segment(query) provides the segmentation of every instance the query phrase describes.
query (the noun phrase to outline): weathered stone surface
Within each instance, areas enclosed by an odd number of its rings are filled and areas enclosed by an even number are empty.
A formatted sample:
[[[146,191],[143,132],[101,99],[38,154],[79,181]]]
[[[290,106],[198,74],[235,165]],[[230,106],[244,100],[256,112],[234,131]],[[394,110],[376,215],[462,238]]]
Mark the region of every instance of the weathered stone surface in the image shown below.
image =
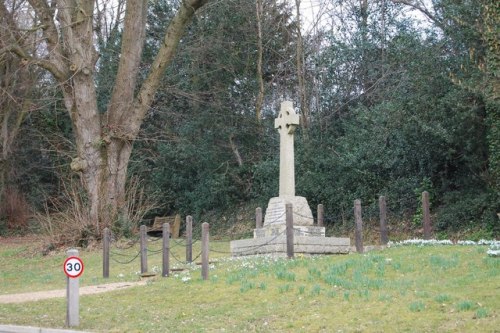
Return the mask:
[[[298,196],[281,196],[277,197],[271,198],[267,207],[264,220],[264,226],[286,224],[285,207],[288,202],[293,205],[293,222],[294,226],[305,225],[313,225],[314,219],[306,198]]]
[[[279,196],[295,196],[295,180],[294,157],[294,135],[295,129],[299,124],[300,116],[296,114],[291,101],[285,101],[281,103],[280,113],[275,120],[275,127],[278,131],[280,135],[280,163],[279,186]]]
[[[271,237],[279,236],[280,235],[284,235],[286,230],[286,225],[279,224],[281,225],[270,225],[260,228],[254,229],[254,238]],[[294,226],[294,236],[308,236],[325,237],[325,227],[311,226]]]
[[[306,236],[298,236],[294,238],[294,254],[345,254],[349,253],[350,247],[350,238],[321,237]],[[231,241],[230,246],[231,252],[233,256],[243,256],[259,254],[286,254],[286,238],[283,234],[282,236],[268,237]]]

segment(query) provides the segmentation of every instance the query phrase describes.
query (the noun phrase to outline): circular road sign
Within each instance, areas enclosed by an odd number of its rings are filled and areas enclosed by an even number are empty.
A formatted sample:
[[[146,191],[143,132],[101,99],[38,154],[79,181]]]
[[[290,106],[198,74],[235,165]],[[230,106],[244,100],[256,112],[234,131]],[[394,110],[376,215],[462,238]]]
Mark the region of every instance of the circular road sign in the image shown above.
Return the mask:
[[[82,274],[84,270],[84,266],[83,262],[79,257],[74,256],[70,257],[69,257],[65,260],[63,270],[64,268],[64,273],[70,278],[77,278]]]

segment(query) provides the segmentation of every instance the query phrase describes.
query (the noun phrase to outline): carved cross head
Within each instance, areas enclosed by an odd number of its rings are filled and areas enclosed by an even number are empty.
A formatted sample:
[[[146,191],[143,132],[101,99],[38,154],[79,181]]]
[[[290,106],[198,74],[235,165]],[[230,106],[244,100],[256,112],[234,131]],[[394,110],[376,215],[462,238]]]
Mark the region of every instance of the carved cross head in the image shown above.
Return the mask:
[[[293,106],[293,102],[289,101],[285,101],[281,103],[281,107],[280,112],[278,116],[275,120],[275,126],[281,134],[294,134],[295,129],[299,125],[300,121],[299,115],[295,113]]]

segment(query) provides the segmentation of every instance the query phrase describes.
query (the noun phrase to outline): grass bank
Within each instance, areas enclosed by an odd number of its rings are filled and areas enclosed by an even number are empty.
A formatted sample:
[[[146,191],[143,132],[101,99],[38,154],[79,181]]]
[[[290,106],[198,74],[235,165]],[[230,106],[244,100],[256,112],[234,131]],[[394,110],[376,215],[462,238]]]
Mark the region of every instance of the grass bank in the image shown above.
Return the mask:
[[[233,259],[224,254],[228,248],[228,243],[215,243],[210,246],[215,250],[211,255],[210,280],[202,281],[199,266],[193,265],[183,272],[174,272],[170,278],[156,278],[146,285],[97,295],[82,296],[80,302],[80,329],[99,332],[385,332],[498,332],[500,301],[500,259],[486,256],[487,247],[481,246],[400,247],[359,255],[300,257],[290,260],[282,258],[260,257]],[[66,285],[61,268],[65,253],[57,253],[44,257],[32,253],[30,244],[13,244],[6,246],[0,245],[0,294],[62,288]],[[52,299],[43,301],[20,304],[0,304],[0,323],[58,328],[65,325],[65,299]],[[81,279],[82,285],[98,284],[108,282],[138,280],[138,260],[125,264],[112,263],[110,280],[102,280],[101,251],[83,251],[81,255],[86,264],[86,271]],[[157,245],[151,242],[150,271],[160,267],[161,255],[154,255]],[[123,259],[132,258],[135,251],[132,247],[114,253],[123,253]],[[182,258],[184,248],[180,245],[173,249],[175,257]]]

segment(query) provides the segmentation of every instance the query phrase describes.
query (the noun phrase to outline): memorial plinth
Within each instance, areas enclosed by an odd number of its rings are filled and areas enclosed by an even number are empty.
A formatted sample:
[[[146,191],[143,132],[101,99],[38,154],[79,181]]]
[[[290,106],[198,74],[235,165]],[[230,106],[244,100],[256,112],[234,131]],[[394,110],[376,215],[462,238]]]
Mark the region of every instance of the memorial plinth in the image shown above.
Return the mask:
[[[306,198],[295,195],[294,148],[294,132],[299,123],[299,116],[294,111],[292,102],[285,101],[281,105],[281,109],[277,119],[275,119],[275,125],[280,135],[280,164],[279,187],[279,196],[270,199],[266,212],[263,227],[254,229],[254,239],[231,241],[230,245],[232,256],[239,256],[262,254],[281,254],[286,255],[287,251],[286,232],[286,204],[291,204],[293,208],[294,252],[300,254],[321,254],[348,253],[350,246],[350,238],[325,237],[325,227],[314,226],[314,219]]]
[[[265,215],[264,223],[264,227],[272,225],[282,224],[286,224],[285,211],[286,204],[289,203],[293,205],[294,221],[294,225],[300,225],[302,226],[313,225],[313,216],[311,210],[305,197],[283,195],[283,196],[271,198],[268,204]]]
[[[294,236],[294,253],[299,255],[328,254],[347,254],[350,250],[350,239],[346,238],[303,236]],[[286,236],[282,235],[277,237],[266,237],[231,241],[230,246],[231,252],[233,256],[244,256],[264,254],[270,254],[278,256],[287,256],[287,251]]]

